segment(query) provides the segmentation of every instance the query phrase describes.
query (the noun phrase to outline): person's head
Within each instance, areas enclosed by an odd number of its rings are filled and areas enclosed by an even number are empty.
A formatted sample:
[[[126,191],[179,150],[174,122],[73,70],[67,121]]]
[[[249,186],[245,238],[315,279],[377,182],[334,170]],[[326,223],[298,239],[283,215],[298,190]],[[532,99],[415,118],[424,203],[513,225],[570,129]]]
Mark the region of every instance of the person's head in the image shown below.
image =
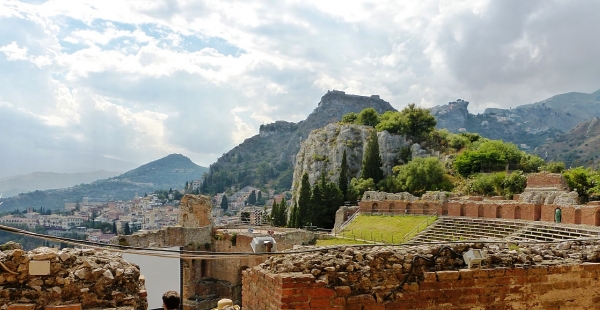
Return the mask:
[[[165,309],[179,309],[180,304],[181,300],[179,294],[175,291],[168,291],[164,293],[162,297],[163,303]]]

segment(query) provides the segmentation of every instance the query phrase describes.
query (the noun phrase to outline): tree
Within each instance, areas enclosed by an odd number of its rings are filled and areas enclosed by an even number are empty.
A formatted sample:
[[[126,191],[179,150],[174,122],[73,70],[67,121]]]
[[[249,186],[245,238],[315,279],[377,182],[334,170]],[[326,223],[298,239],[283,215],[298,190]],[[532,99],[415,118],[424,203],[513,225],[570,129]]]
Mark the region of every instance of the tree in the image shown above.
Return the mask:
[[[355,123],[357,118],[357,114],[353,112],[346,113],[348,114],[343,115],[341,122],[344,123],[351,124]]]
[[[374,182],[372,178],[366,179],[367,180],[362,179],[352,178],[348,191],[348,199],[353,201],[358,199],[358,198],[362,196],[365,191],[369,191],[376,190],[376,187]]]
[[[126,235],[130,235],[131,233],[130,227],[128,221],[126,224],[125,222],[124,230],[124,234]]]
[[[470,149],[464,151],[456,157],[453,164],[457,172],[465,177],[473,173],[482,172],[502,171],[506,169],[507,165],[517,166],[525,153],[519,150],[517,146],[511,143],[505,143],[500,140],[485,140],[475,142]]]
[[[343,195],[344,199],[348,198],[347,197],[348,187],[348,180],[347,169],[348,171],[347,159],[346,150],[344,150],[340,169],[340,174],[338,180],[338,187],[341,191]]]
[[[278,221],[278,210],[279,206],[274,198],[273,200],[271,212],[272,225],[274,226],[278,226],[277,219]]]
[[[245,211],[240,213],[240,220],[242,223],[246,223],[246,224],[250,222],[250,212]]]
[[[388,131],[389,133],[400,134],[404,133],[404,129],[406,121],[405,121],[404,117],[400,112],[396,111],[387,111],[381,115],[380,121],[376,126],[377,131]]]
[[[256,202],[256,194],[255,190],[252,190],[247,200],[247,203],[250,205],[254,205]]]
[[[295,226],[297,228],[301,228],[308,223],[307,217],[309,210],[311,202],[311,189],[308,174],[304,173],[301,181],[301,185],[297,205],[298,209],[296,221]]]
[[[356,121],[358,124],[370,126],[375,127],[379,122],[379,116],[377,112],[374,108],[367,108],[362,110],[362,111],[358,113]]]
[[[286,225],[288,209],[287,204],[285,197],[284,198],[283,196],[278,209],[278,222],[279,226],[284,226]]]
[[[592,183],[592,179],[593,171],[589,168],[585,168],[581,166],[569,169],[563,173],[568,185],[571,190],[576,190],[582,202],[587,202],[589,197],[588,190],[594,187]]]
[[[367,143],[365,154],[362,165],[362,171],[361,178],[365,180],[371,178],[376,183],[383,179],[382,161],[380,155],[377,133],[374,129],[370,134],[368,138]]]
[[[228,207],[228,200],[226,195],[224,194],[221,201],[220,205],[221,207],[224,211],[224,212],[227,211]]]
[[[412,104],[410,104],[400,112],[402,114],[404,122],[404,131],[408,136],[416,139],[417,140],[423,140],[430,132],[434,130],[437,123],[435,117],[431,115],[428,109],[417,108],[413,102]]]
[[[297,228],[298,219],[297,221],[298,215],[298,209],[297,204],[295,201],[294,204],[291,210],[290,215],[288,222],[287,227],[293,228]]]
[[[394,167],[394,171],[397,175],[396,178],[403,191],[406,191],[414,195],[421,195],[427,191],[440,190],[452,190],[452,183],[446,175],[446,171],[443,165],[437,157],[428,157],[426,158],[417,158],[412,160],[408,164]]]
[[[117,233],[117,229],[116,222],[113,221],[112,226],[112,233],[116,235]]]

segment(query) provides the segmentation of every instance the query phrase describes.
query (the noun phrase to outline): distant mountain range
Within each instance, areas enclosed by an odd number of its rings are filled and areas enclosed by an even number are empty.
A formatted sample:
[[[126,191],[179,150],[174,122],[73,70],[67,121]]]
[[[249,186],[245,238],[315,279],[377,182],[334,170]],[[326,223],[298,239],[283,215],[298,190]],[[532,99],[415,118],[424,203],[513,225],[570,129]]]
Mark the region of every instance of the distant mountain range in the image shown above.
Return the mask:
[[[590,120],[595,117],[600,117],[600,90],[590,94],[573,92],[554,96],[545,100],[535,103],[523,105],[509,109],[488,108],[481,114],[470,114],[467,109],[469,102],[459,99],[446,105],[438,106],[431,109],[431,113],[435,116],[438,122],[437,128],[446,128],[452,132],[458,132],[462,130],[479,133],[484,137],[512,142],[531,152],[536,148],[567,132],[579,124]]]
[[[66,173],[44,172],[35,172],[25,175],[21,175],[2,178],[0,180],[0,192],[6,198],[18,195],[20,193],[24,193],[36,190],[43,190],[64,188],[74,186],[83,183],[90,183],[100,179],[104,179],[116,176],[123,172],[107,171],[100,170],[99,171],[80,173]]]
[[[83,197],[88,197],[90,201],[104,201],[127,200],[134,198],[136,194],[141,195],[160,189],[183,189],[187,181],[199,180],[208,169],[197,165],[188,158],[180,154],[172,154],[158,160],[146,164],[118,176],[95,181],[88,184],[81,184],[66,188],[47,190],[38,190],[26,193],[22,193],[14,197],[3,199],[3,203],[0,207],[0,211],[19,209],[25,209],[29,207],[40,207],[56,209],[63,208],[66,202],[82,201]]]

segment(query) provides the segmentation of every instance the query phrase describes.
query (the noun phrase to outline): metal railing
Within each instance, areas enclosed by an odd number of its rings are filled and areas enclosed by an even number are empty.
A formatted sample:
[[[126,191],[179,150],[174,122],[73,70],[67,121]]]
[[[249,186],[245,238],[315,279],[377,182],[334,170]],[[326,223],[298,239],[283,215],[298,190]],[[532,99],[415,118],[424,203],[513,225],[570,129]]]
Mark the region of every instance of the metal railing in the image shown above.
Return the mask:
[[[424,221],[423,221],[418,224],[410,231],[404,235],[402,242],[406,242],[409,239],[416,235],[419,231],[425,229],[429,224],[437,219],[437,211],[428,216]],[[422,226],[424,227],[421,229],[419,228]]]
[[[339,232],[341,231],[348,225],[359,215],[360,211],[358,210],[356,210],[349,218],[338,227],[334,229],[334,231]]]

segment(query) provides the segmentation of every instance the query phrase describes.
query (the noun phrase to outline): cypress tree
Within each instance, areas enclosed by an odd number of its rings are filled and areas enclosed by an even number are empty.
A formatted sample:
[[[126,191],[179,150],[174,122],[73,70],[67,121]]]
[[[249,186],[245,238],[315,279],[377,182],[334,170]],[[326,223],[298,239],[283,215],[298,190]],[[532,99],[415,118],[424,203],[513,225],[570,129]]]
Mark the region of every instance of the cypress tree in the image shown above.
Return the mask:
[[[375,184],[376,184],[383,179],[382,162],[379,151],[379,146],[377,137],[377,133],[374,129],[369,136],[367,143],[365,154],[362,165],[362,173],[361,178],[366,180],[367,179],[372,178]]]
[[[222,198],[222,200],[220,204],[221,208],[225,211],[227,211],[228,207],[228,200],[225,194],[224,194]]]
[[[343,195],[343,196],[345,200],[347,196],[348,186],[347,163],[347,159],[346,150],[344,150],[341,165],[341,169],[338,181],[338,187],[341,191]]]
[[[131,233],[130,227],[128,222],[127,224],[126,222],[124,229],[124,234],[126,235],[130,235]]]
[[[295,228],[297,227],[298,209],[296,202],[294,202],[294,204],[290,212],[290,215],[287,227],[291,228]]]
[[[254,205],[256,202],[256,194],[255,190],[252,190],[252,191],[249,196],[247,200],[248,204],[250,205]]]
[[[282,199],[278,208],[279,222],[280,226],[285,226],[287,218],[287,204],[284,196]]]
[[[117,232],[116,222],[113,222],[112,229],[112,234],[113,232],[116,236]]]
[[[298,201],[298,209],[296,221],[296,228],[302,228],[305,224],[309,222],[307,217],[308,215],[311,203],[311,189],[308,174],[305,172],[302,178],[300,191]]]

